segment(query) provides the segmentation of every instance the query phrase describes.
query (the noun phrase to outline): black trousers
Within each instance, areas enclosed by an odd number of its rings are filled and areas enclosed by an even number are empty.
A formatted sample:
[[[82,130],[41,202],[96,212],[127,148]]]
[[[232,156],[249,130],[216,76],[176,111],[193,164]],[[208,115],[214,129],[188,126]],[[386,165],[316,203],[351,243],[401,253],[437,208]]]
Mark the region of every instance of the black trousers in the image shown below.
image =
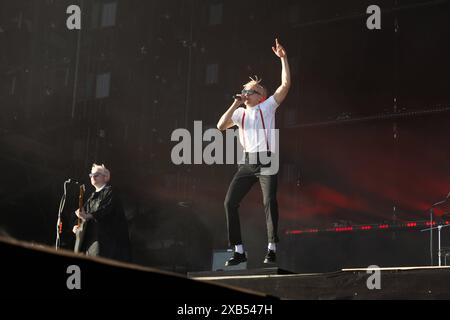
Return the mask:
[[[258,164],[247,164],[239,164],[238,170],[231,181],[224,203],[227,220],[228,236],[229,246],[242,244],[240,221],[238,209],[240,205],[241,201],[250,190],[253,185],[259,180],[263,196],[263,201],[266,220],[268,242],[275,243],[279,241],[277,232],[278,226],[278,205],[276,197],[277,189],[277,174],[271,175],[260,175],[262,165]]]

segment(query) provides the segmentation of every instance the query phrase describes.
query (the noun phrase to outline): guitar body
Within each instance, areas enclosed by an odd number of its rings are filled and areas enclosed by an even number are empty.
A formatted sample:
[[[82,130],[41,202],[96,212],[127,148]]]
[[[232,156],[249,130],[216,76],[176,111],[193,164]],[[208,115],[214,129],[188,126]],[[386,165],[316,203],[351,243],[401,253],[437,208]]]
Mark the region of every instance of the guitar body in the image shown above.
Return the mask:
[[[80,219],[78,219],[78,223],[77,226],[78,226],[76,234],[76,239],[74,247],[74,252],[80,252],[81,248],[83,244],[84,236],[86,232],[87,226],[87,222]],[[79,210],[81,211],[83,207],[83,201],[85,189],[85,185],[81,185],[80,187],[79,202]]]
[[[76,234],[76,239],[74,247],[74,252],[80,252],[82,244],[83,244],[84,236],[86,232],[87,227],[87,223],[85,221],[78,224],[78,228]]]

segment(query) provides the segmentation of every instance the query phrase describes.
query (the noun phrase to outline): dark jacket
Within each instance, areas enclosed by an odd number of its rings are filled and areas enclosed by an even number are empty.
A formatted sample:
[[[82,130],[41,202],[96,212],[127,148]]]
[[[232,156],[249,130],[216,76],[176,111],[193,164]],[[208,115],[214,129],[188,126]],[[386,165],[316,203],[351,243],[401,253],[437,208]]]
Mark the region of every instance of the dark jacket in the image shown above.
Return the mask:
[[[122,204],[116,193],[110,185],[106,185],[101,191],[93,193],[85,203],[85,212],[93,215],[94,219],[87,221],[86,232],[82,247],[82,251],[87,251],[92,244],[96,241],[98,242],[98,255],[103,257],[125,261],[131,261],[131,254],[128,230],[128,224],[126,220]]]

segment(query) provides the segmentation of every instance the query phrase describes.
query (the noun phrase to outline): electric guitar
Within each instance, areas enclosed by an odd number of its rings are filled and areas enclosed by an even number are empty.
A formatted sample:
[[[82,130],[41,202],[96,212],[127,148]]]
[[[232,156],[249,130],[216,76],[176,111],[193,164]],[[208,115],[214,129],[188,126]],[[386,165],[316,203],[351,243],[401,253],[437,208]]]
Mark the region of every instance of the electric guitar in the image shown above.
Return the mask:
[[[84,236],[86,231],[87,223],[80,218],[78,218],[77,224],[76,239],[74,247],[74,252],[80,252],[81,247],[83,243]],[[84,184],[80,186],[79,201],[79,208],[80,212],[83,209],[85,188]]]

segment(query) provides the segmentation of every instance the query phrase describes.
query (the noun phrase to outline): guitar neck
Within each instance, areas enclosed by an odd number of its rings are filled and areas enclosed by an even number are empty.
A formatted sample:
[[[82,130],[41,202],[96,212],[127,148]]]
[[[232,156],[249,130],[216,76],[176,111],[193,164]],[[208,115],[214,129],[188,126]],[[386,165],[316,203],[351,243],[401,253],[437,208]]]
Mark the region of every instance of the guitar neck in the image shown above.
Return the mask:
[[[78,205],[80,213],[83,210],[84,198],[85,187],[84,184],[80,186],[79,199],[79,205]],[[82,222],[81,218],[78,218],[77,225],[80,226]]]

